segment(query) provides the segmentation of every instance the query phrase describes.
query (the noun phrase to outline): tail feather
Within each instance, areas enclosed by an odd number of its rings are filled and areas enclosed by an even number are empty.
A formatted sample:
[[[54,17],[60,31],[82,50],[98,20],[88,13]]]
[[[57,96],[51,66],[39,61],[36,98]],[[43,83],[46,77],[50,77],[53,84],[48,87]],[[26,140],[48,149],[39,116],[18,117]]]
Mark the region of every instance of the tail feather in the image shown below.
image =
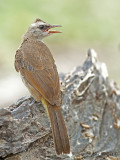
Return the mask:
[[[57,113],[56,111],[56,116],[58,124],[59,127],[58,127],[60,135],[62,145],[64,153],[68,153],[68,147],[69,149],[68,145],[69,147],[69,141],[67,133],[67,131],[63,117],[61,113],[61,111],[60,109]]]
[[[61,154],[62,152],[62,147],[60,135],[59,129],[58,128],[57,130],[58,126],[56,119],[56,116],[54,114],[56,113],[52,113],[49,108],[49,114],[51,115],[50,118],[52,129],[53,134],[54,138],[54,143],[57,154]],[[59,145],[58,143],[59,141]]]
[[[70,153],[70,146],[68,136],[67,131],[63,117],[63,115],[62,115],[60,107],[56,106],[53,106],[49,104],[47,105],[48,111],[48,112],[50,119],[52,129],[54,141],[54,145],[55,145],[56,152],[58,155],[63,153],[68,154]]]

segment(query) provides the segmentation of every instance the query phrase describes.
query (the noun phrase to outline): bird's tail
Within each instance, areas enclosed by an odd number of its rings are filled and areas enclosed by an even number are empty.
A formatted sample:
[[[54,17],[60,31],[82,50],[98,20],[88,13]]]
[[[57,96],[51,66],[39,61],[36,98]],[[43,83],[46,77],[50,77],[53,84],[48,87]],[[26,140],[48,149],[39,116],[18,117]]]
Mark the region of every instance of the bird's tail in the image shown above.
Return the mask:
[[[61,110],[61,108],[57,106],[53,106],[47,103],[46,102],[47,107],[46,105],[47,108],[46,108],[50,119],[52,130],[54,140],[54,144],[55,146],[56,152],[58,155],[63,153],[65,154],[69,154],[70,152],[70,145],[68,137],[67,131],[64,120]]]

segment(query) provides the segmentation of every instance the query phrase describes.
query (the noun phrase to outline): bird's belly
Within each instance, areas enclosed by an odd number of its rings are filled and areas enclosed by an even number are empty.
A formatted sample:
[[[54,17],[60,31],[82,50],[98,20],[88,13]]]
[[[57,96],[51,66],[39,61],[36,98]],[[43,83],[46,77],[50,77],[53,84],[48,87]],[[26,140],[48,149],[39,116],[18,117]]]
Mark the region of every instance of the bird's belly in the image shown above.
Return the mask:
[[[32,96],[37,102],[41,101],[42,95],[41,97],[40,91],[39,93],[36,89],[35,90],[29,82],[26,82],[28,81],[24,78],[25,77],[20,74],[21,76],[21,78],[24,84],[27,88],[31,94]]]

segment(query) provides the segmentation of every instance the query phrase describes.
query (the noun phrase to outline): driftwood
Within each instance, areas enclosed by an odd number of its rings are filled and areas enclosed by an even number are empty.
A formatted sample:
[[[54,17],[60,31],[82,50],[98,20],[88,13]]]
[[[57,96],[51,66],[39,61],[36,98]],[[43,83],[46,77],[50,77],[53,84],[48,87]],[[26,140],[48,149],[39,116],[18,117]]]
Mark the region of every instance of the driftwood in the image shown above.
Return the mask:
[[[0,109],[0,159],[9,160],[74,160],[78,160],[82,159],[89,160],[101,160],[106,159],[111,160],[116,159],[120,159],[120,91],[115,82],[109,80],[107,70],[105,64],[98,61],[97,56],[94,50],[89,50],[87,58],[83,65],[83,66],[76,67],[73,71],[68,74],[60,74],[61,83],[61,87],[63,100],[62,110],[64,115],[69,135],[71,147],[71,152],[69,155],[65,155],[57,156],[55,152],[54,147],[53,140],[51,132],[50,125],[46,112],[41,103],[36,103],[32,97],[19,99],[16,103],[7,108]]]

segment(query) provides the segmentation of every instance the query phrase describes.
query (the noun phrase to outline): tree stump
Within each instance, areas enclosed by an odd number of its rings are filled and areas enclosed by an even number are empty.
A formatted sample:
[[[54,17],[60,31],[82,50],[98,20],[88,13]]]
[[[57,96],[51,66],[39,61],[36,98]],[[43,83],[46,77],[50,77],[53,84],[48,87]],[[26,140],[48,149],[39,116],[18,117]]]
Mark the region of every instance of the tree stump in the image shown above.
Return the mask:
[[[62,155],[58,156],[55,152],[51,130],[49,120],[45,111],[41,103],[36,103],[32,97],[28,98],[24,97],[20,99],[14,104],[6,108],[0,109],[0,159],[3,160],[83,160],[81,159],[90,160],[101,160],[105,159],[110,160],[115,160],[120,159],[120,90],[115,82],[109,80],[108,75],[107,69],[105,64],[98,61],[97,55],[94,50],[89,50],[87,57],[83,65],[75,68],[68,74],[60,74],[62,97],[63,99],[62,110],[65,120],[69,136],[71,147],[71,153],[68,155]]]

